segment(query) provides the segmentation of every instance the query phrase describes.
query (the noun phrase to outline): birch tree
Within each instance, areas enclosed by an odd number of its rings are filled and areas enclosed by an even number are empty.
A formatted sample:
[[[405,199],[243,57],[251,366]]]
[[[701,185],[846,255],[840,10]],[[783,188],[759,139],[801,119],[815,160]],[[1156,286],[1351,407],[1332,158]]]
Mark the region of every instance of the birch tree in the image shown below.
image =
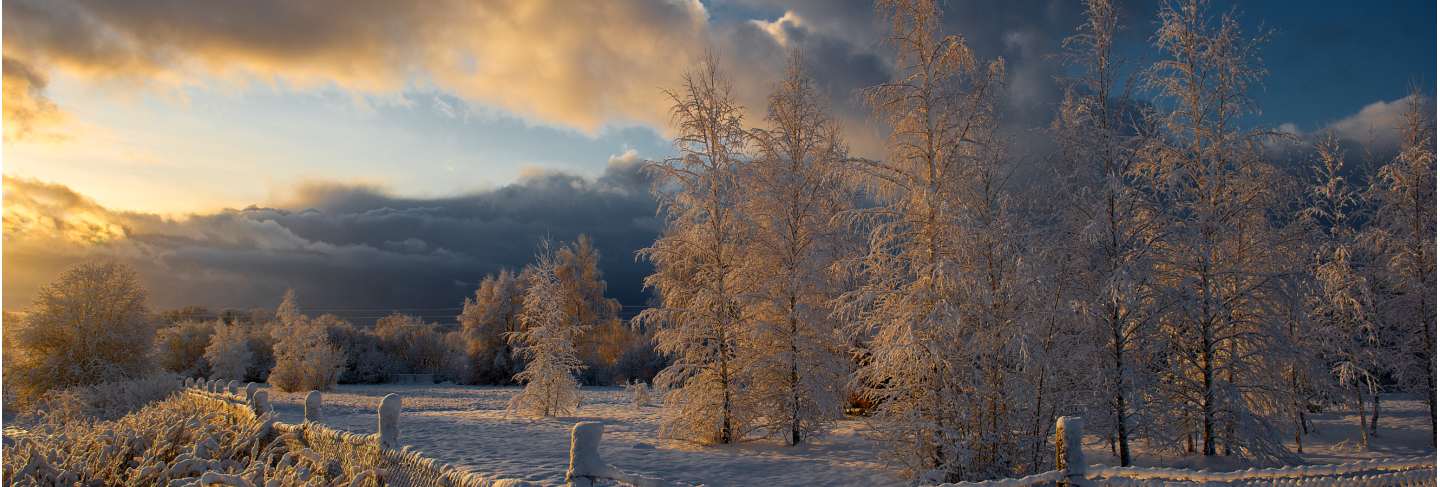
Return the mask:
[[[1435,332],[1436,314],[1436,226],[1436,171],[1435,122],[1430,116],[1433,110],[1416,87],[1409,96],[1407,109],[1400,127],[1401,135],[1400,153],[1391,162],[1380,168],[1375,182],[1370,189],[1371,197],[1378,205],[1373,238],[1384,253],[1387,289],[1382,297],[1389,345],[1397,352],[1396,377],[1407,390],[1423,397],[1428,405],[1433,431],[1436,421]]]
[[[1066,190],[1064,233],[1067,250],[1078,259],[1073,272],[1063,278],[1073,283],[1075,304],[1104,357],[1095,363],[1104,379],[1096,383],[1101,414],[1091,414],[1093,426],[1106,428],[1122,467],[1131,464],[1130,439],[1136,430],[1135,421],[1144,419],[1143,391],[1154,382],[1148,373],[1155,304],[1152,291],[1153,244],[1164,233],[1151,198],[1152,188],[1141,169],[1142,149],[1151,130],[1144,113],[1121,102],[1132,97],[1130,80],[1120,78],[1113,48],[1118,21],[1117,11],[1109,0],[1086,1],[1086,22],[1064,42],[1069,62],[1082,69],[1080,76],[1068,81],[1066,94],[1052,129],[1062,149],[1060,173]]]
[[[845,234],[832,217],[848,208],[850,200],[843,183],[843,165],[846,155],[838,127],[823,107],[813,81],[804,73],[799,53],[793,55],[786,75],[769,98],[767,128],[751,130],[757,154],[745,173],[743,210],[754,227],[754,234],[747,240],[744,276],[753,283],[745,300],[746,314],[755,320],[744,359],[755,372],[749,393],[756,397],[757,413],[770,433],[782,435],[789,445],[799,444],[840,416],[848,370],[835,320],[831,317],[830,304],[839,292],[833,267],[844,249]]]
[[[868,252],[846,266],[862,279],[859,288],[841,296],[839,309],[869,343],[868,355],[853,380],[873,405],[872,431],[886,445],[891,458],[912,473],[946,481],[1007,475],[1020,447],[1009,433],[1016,412],[1007,398],[1014,376],[1018,310],[1014,274],[1016,253],[1004,235],[1013,234],[1002,192],[1004,171],[996,166],[1003,151],[996,136],[995,100],[1004,75],[1004,61],[979,62],[961,37],[940,35],[939,9],[932,1],[878,1],[878,9],[891,25],[891,41],[897,50],[895,80],[866,90],[866,100],[891,128],[886,160],[859,163],[857,181],[879,204],[853,212],[850,221],[867,233]]]
[[[1349,185],[1344,174],[1344,156],[1334,135],[1326,134],[1316,146],[1317,160],[1309,193],[1311,203],[1303,212],[1309,223],[1314,227],[1316,248],[1311,271],[1316,281],[1315,306],[1316,319],[1328,323],[1327,335],[1331,342],[1327,350],[1340,385],[1350,392],[1354,399],[1361,432],[1361,444],[1368,448],[1369,438],[1365,410],[1366,398],[1378,394],[1380,375],[1380,332],[1374,311],[1374,300],[1366,270],[1367,257],[1358,240],[1357,218],[1362,202],[1360,193]]]
[[[538,260],[532,267],[520,317],[522,326],[521,331],[508,333],[507,338],[526,359],[525,369],[514,377],[524,385],[524,389],[511,400],[509,408],[542,418],[572,413],[580,403],[579,385],[574,375],[584,367],[575,350],[575,341],[585,330],[567,310],[566,290],[556,271],[557,267],[556,259],[548,244],[543,244]]]
[[[740,297],[748,291],[742,288],[742,244],[748,236],[748,226],[739,210],[739,180],[748,133],[742,128],[742,110],[731,95],[731,86],[719,69],[718,60],[712,55],[697,69],[684,75],[680,91],[668,91],[679,156],[646,166],[655,175],[654,192],[667,225],[653,244],[638,254],[654,263],[655,272],[645,279],[645,286],[659,291],[660,306],[647,309],[635,318],[638,325],[654,327],[657,349],[672,358],[672,363],[656,376],[657,385],[669,389],[663,404],[660,435],[703,443],[732,443],[741,439],[752,427],[753,409],[743,394],[747,380],[737,359],[747,324]]]
[[[1187,450],[1195,452],[1194,438],[1200,441],[1198,451],[1207,456],[1238,453],[1263,457],[1286,454],[1275,442],[1265,390],[1272,369],[1266,367],[1264,351],[1276,345],[1262,318],[1272,286],[1284,269],[1277,269],[1273,227],[1265,212],[1275,205],[1270,189],[1277,173],[1258,154],[1266,131],[1239,129],[1237,119],[1255,109],[1246,94],[1266,73],[1258,64],[1257,49],[1263,39],[1246,37],[1232,14],[1212,15],[1202,0],[1179,0],[1162,3],[1155,43],[1165,56],[1147,72],[1148,83],[1158,93],[1159,123],[1167,135],[1152,145],[1144,168],[1161,181],[1168,231],[1160,246],[1156,267],[1167,311],[1158,323],[1171,357],[1163,370],[1162,380],[1170,424],[1184,427],[1171,432],[1175,441],[1184,438]]]

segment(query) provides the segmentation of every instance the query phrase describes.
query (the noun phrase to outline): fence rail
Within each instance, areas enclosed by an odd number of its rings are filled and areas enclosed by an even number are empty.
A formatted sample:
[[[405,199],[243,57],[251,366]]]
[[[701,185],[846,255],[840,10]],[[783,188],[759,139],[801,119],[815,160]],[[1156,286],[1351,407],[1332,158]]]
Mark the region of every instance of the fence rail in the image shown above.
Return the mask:
[[[1122,467],[1099,465],[1086,466],[1083,453],[1083,421],[1077,417],[1057,418],[1055,438],[1057,469],[1020,478],[941,484],[935,487],[1024,487],[1048,485],[1076,486],[1175,487],[1207,486],[1318,486],[1401,487],[1435,487],[1437,474],[1435,456],[1423,456],[1365,460],[1342,464],[1294,466],[1274,468],[1254,468],[1243,470],[1220,472],[1170,468]]]
[[[365,435],[334,429],[323,424],[323,395],[317,391],[308,392],[304,401],[303,421],[298,425],[276,421],[267,391],[252,382],[243,387],[236,381],[185,379],[185,392],[209,400],[219,411],[266,422],[263,427],[274,433],[274,441],[285,441],[290,450],[316,457],[305,460],[323,468],[350,473],[355,482],[374,477],[381,485],[407,487],[520,487],[538,484],[452,465],[424,456],[408,447],[401,446],[399,423],[403,400],[396,394],[385,395],[377,409],[377,433]],[[605,481],[640,487],[655,487],[668,484],[661,479],[627,473],[604,462],[598,453],[604,425],[597,422],[579,422],[572,429],[570,462],[566,475],[567,485],[589,487]]]

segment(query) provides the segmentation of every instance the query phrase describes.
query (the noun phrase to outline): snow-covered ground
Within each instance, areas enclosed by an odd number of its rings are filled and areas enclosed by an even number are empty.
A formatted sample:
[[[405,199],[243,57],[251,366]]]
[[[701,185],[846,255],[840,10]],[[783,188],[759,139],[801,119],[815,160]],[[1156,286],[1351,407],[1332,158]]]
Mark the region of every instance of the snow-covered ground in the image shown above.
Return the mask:
[[[506,413],[509,397],[520,388],[449,386],[381,385],[343,386],[324,394],[323,423],[356,433],[374,433],[377,425],[376,408],[384,394],[397,393],[404,397],[400,426],[400,441],[436,459],[509,477],[562,486],[568,462],[570,429],[577,421],[601,421],[605,427],[600,453],[607,462],[630,473],[659,477],[671,482],[717,486],[753,485],[770,487],[812,485],[906,485],[878,460],[873,446],[860,435],[861,421],[845,420],[830,434],[802,447],[787,447],[776,441],[754,441],[735,446],[705,447],[657,440],[659,407],[633,408],[628,395],[618,388],[583,388],[583,403],[574,416],[539,421]],[[271,393],[282,422],[299,422],[302,418],[304,394]]]
[[[324,424],[359,433],[373,433],[376,428],[376,408],[384,394],[399,393],[404,401],[400,436],[401,442],[442,461],[545,484],[562,485],[567,465],[570,427],[577,421],[600,421],[606,425],[600,452],[606,461],[626,471],[680,483],[716,486],[755,485],[769,487],[808,485],[907,485],[878,459],[878,447],[862,436],[863,421],[843,420],[834,432],[802,447],[787,447],[774,440],[758,440],[734,446],[704,447],[657,439],[658,407],[633,408],[626,393],[617,388],[583,388],[583,404],[574,416],[540,421],[506,413],[506,404],[518,388],[398,385],[341,386],[324,395]],[[1306,438],[1306,463],[1336,463],[1368,458],[1433,454],[1427,414],[1422,402],[1392,397],[1382,403],[1381,432],[1367,452],[1353,446],[1359,435],[1354,416],[1325,413],[1315,418],[1316,431]],[[1230,468],[1244,467],[1224,460],[1201,464],[1193,458],[1168,458],[1147,453],[1142,445],[1136,446],[1136,460],[1139,465]],[[283,422],[300,422],[304,394],[278,393],[272,396]],[[1102,441],[1091,436],[1086,452],[1088,463],[1116,464]]]

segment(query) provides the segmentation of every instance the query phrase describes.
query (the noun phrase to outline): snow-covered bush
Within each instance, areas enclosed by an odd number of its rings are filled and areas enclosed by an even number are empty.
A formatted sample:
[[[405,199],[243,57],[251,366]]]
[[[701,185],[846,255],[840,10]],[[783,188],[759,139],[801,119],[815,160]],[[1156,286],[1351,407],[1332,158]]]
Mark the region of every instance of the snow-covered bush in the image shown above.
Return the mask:
[[[209,365],[204,358],[205,351],[214,332],[214,326],[210,323],[199,321],[182,321],[157,331],[155,347],[155,356],[157,363],[162,369],[190,377],[202,377],[210,374]]]
[[[642,381],[633,381],[625,386],[627,394],[631,397],[632,405],[637,409],[650,405],[652,400],[651,396],[651,392],[648,384]]]
[[[48,390],[101,383],[142,376],[152,370],[151,353],[155,329],[148,321],[145,305],[146,292],[141,286],[133,270],[124,265],[112,262],[80,264],[67,270],[59,279],[43,288],[20,320],[6,320],[6,387],[14,389],[20,402],[29,403]]]
[[[526,369],[516,375],[516,379],[525,384],[525,388],[511,400],[510,409],[541,417],[547,417],[569,413],[579,405],[579,386],[574,375],[583,367],[575,352],[574,340],[582,331],[576,323],[569,319],[563,307],[561,282],[556,275],[553,255],[544,247],[532,274],[521,315],[522,331],[509,334],[508,339],[527,360]]]
[[[210,364],[211,377],[238,380],[245,378],[247,370],[251,366],[253,355],[248,347],[247,332],[238,325],[215,323],[215,330],[208,345],[205,350],[205,359]]]
[[[51,421],[70,421],[91,419],[106,420],[120,417],[155,401],[163,399],[179,389],[182,377],[172,373],[164,372],[144,377],[100,384],[53,390],[42,395],[31,412],[32,418],[41,418]]]
[[[329,342],[325,329],[313,323],[296,309],[293,291],[288,291],[277,313],[278,322],[271,331],[276,340],[274,351],[276,363],[269,375],[268,382],[282,391],[291,392],[307,390],[328,390],[335,384],[344,365],[344,357],[340,350]]]

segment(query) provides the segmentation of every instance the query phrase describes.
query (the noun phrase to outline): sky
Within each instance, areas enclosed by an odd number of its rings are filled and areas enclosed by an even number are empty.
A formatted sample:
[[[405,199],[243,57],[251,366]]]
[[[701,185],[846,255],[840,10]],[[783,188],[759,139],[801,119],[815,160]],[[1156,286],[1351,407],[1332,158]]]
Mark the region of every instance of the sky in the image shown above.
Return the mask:
[[[646,302],[640,281],[650,269],[634,256],[661,228],[641,163],[672,154],[665,89],[676,87],[685,69],[710,52],[720,59],[752,124],[763,120],[765,98],[792,52],[799,52],[842,125],[854,153],[882,157],[884,130],[858,101],[857,90],[890,79],[893,68],[883,25],[870,2],[810,0],[441,1],[408,3],[384,0],[223,2],[52,0],[10,0],[3,3],[4,107],[4,308],[19,309],[69,264],[101,257],[134,264],[150,289],[152,308],[199,304],[214,308],[274,306],[285,288],[296,288],[302,307],[351,310],[422,309],[445,321],[485,274],[530,262],[539,239],[570,240],[581,232],[595,236],[612,295],[631,306]],[[1435,2],[1246,2],[1214,2],[1214,13],[1235,9],[1246,33],[1270,33],[1261,53],[1268,75],[1251,94],[1260,110],[1245,123],[1310,136],[1325,129],[1384,148],[1394,144],[1394,125],[1412,83],[1428,98],[1435,94]],[[962,35],[981,58],[1004,57],[1008,71],[1001,122],[1021,140],[1048,124],[1060,95],[1060,43],[1081,21],[1080,1],[944,1],[944,32]],[[1122,55],[1137,69],[1153,61],[1154,2],[1121,1]]]

